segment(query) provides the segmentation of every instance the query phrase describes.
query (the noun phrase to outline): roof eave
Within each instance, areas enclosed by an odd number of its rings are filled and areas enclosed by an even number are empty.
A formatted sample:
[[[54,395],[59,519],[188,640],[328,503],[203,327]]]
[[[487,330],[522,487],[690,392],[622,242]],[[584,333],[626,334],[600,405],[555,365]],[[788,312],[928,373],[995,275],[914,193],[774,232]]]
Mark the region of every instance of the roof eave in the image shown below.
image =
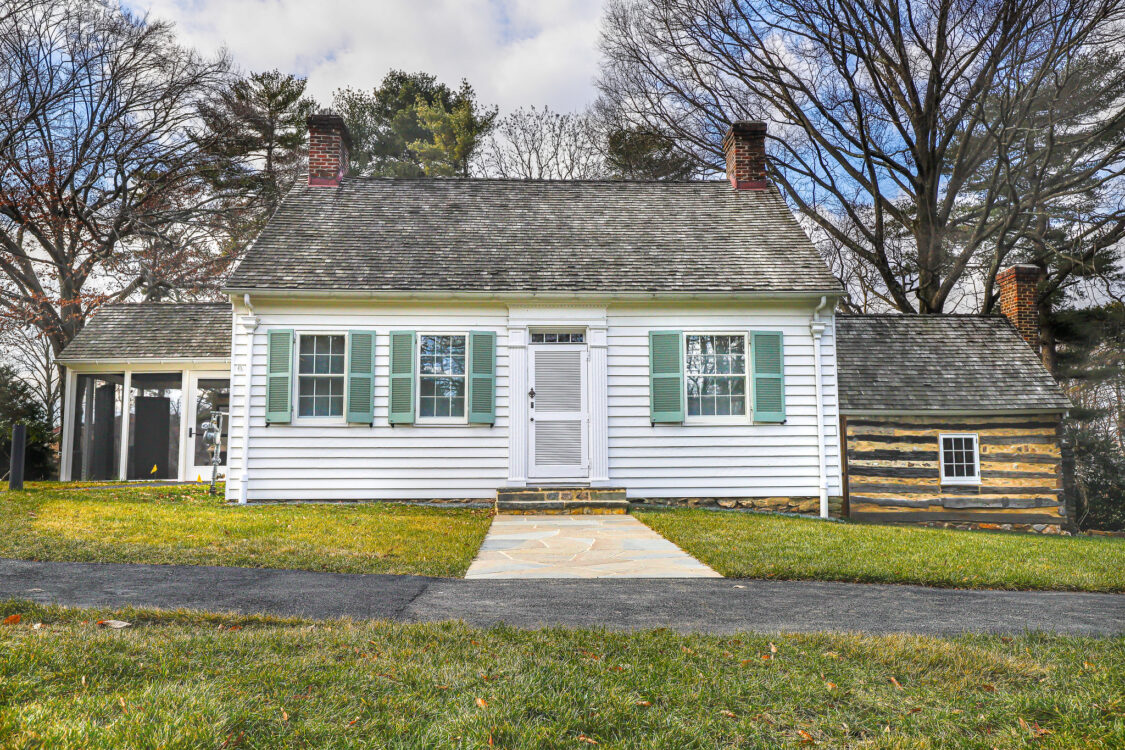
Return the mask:
[[[982,409],[857,409],[840,408],[840,416],[975,416],[992,416],[1014,414],[1062,414],[1069,411],[1069,407],[1013,407],[1009,408],[993,407]]]
[[[230,355],[223,357],[162,357],[158,358],[152,357],[72,357],[60,356],[56,360],[59,364],[128,365],[173,364],[230,364]]]
[[[461,290],[428,290],[424,291],[364,290],[326,288],[308,289],[229,287],[222,290],[226,295],[235,296],[247,294],[259,297],[301,298],[344,297],[358,299],[386,298],[391,299],[488,299],[529,297],[551,299],[572,299],[576,297],[644,299],[662,298],[700,299],[731,298],[775,298],[779,299],[810,298],[825,296],[836,298],[844,296],[844,291],[840,288],[780,291],[761,290],[753,291],[725,290],[677,291],[587,291],[577,290],[555,291],[511,290],[467,291]]]

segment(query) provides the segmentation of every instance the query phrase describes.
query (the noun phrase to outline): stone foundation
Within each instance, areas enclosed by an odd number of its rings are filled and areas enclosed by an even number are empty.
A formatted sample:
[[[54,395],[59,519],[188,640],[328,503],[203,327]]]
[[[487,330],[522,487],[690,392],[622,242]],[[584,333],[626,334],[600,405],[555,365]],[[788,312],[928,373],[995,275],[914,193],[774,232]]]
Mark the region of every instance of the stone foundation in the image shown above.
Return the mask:
[[[1060,535],[1066,533],[1059,524],[1040,524],[975,522],[949,521],[929,521],[925,522],[918,522],[916,525],[932,528],[945,528],[963,530],[1009,531],[1013,532],[1046,534],[1051,535]],[[913,524],[892,524],[896,525],[915,525]]]
[[[819,516],[819,499],[815,497],[789,497],[682,497],[660,498],[629,498],[632,504],[646,506],[711,507],[729,509],[788,513],[815,516]],[[841,517],[842,499],[838,497],[829,497],[829,511],[831,517]]]

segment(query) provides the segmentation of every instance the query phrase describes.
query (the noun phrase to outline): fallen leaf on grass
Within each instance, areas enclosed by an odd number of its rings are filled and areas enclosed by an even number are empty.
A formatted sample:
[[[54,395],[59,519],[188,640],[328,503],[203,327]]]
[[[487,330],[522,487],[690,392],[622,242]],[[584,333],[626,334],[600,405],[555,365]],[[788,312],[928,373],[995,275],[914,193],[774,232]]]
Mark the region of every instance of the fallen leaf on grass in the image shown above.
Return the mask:
[[[835,683],[831,682],[826,682],[826,687],[830,690],[835,690],[837,686]]]
[[[287,712],[283,709],[281,712],[281,717],[283,722],[287,722],[289,720],[289,716]]]
[[[32,625],[32,629],[35,630],[43,629],[45,626],[42,622],[38,622]]]
[[[637,701],[636,700],[635,705],[642,707],[649,707],[653,704],[649,701],[645,700]]]
[[[20,614],[13,614],[4,618],[3,623],[5,625],[16,625],[21,621],[22,617]]]
[[[731,718],[736,718],[736,714],[732,711],[728,710],[721,710],[720,713],[724,716]]]
[[[981,687],[983,691],[990,692],[996,692],[996,688],[994,685],[985,683]]]
[[[816,743],[815,738],[808,732],[804,730],[798,730],[798,735],[802,738],[800,744],[804,745]]]
[[[357,717],[352,720],[348,722],[347,726],[352,726],[359,722],[360,718],[361,717]]]
[[[775,654],[778,653],[778,649],[775,644],[771,642],[769,645],[771,654]]]
[[[118,701],[120,706],[123,711],[126,711],[126,705],[125,701],[123,697],[119,697]]]
[[[115,620],[105,620],[97,621],[97,625],[105,628],[118,629],[129,627],[131,623],[125,621]]]
[[[578,739],[579,741],[594,745],[599,745],[598,741],[583,734],[579,734]]]
[[[896,689],[900,690],[904,689],[898,680],[892,675],[889,679],[891,683],[895,686]]]
[[[838,653],[832,651],[828,651],[823,653],[822,655],[829,658],[836,660],[840,658]]]
[[[475,701],[476,705],[480,708],[483,709],[487,708],[488,704],[484,699],[478,697]]]

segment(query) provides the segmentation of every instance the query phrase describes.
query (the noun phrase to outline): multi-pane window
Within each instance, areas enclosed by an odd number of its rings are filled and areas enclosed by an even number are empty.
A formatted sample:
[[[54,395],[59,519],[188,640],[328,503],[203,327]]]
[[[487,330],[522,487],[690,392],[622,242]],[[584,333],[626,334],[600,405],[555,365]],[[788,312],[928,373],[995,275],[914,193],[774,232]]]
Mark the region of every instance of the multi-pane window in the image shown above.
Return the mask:
[[[463,419],[465,414],[466,372],[466,335],[419,335],[419,366],[418,415],[420,419],[433,418]]]
[[[536,344],[548,343],[571,344],[581,344],[585,342],[585,336],[584,332],[531,332],[531,343]]]
[[[685,338],[686,348],[685,374],[688,416],[745,416],[747,412],[747,376],[746,335],[686,334]]]
[[[299,341],[298,368],[298,393],[297,404],[299,417],[342,417],[344,412],[345,337],[341,335],[301,335]]]
[[[940,435],[941,467],[941,478],[944,483],[974,483],[979,482],[979,468],[978,439],[976,435],[968,434],[964,435]]]

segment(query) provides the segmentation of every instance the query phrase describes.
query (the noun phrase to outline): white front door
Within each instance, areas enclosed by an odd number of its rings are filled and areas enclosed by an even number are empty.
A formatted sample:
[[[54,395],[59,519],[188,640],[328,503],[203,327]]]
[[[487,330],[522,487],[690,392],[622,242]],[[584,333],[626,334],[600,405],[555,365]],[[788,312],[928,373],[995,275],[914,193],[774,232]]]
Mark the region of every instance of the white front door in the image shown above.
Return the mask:
[[[546,344],[529,346],[529,478],[552,480],[586,479],[589,475],[589,427],[587,385],[588,353],[585,344]]]
[[[224,479],[227,472],[227,448],[230,413],[230,375],[225,372],[205,373],[191,372],[189,376],[187,396],[187,465],[186,480],[209,482],[212,476],[211,455],[204,437],[203,423],[221,421],[222,431],[220,454],[217,476]]]

